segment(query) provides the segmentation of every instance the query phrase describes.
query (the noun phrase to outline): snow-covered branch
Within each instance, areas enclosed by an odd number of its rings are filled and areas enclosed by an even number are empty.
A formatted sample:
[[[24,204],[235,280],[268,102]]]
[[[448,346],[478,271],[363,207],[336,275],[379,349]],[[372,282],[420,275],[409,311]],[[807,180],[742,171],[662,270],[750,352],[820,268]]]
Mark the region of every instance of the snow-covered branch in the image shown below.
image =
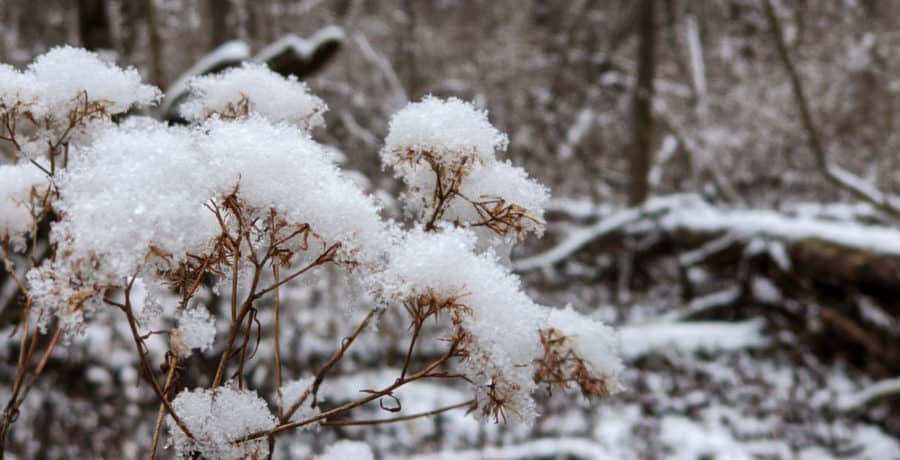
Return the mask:
[[[651,199],[645,205],[635,208],[628,208],[605,217],[595,225],[573,231],[560,243],[549,250],[537,255],[514,261],[513,268],[519,272],[524,272],[548,267],[569,257],[593,241],[614,232],[623,230],[625,226],[658,214],[668,211],[672,204],[666,199]]]
[[[900,397],[900,378],[892,378],[876,382],[858,392],[845,394],[839,396],[836,402],[836,407],[843,412],[852,412],[860,410],[867,406],[880,401]]]
[[[790,243],[806,241],[817,241],[853,250],[865,251],[892,257],[900,256],[900,231],[890,226],[869,225],[848,221],[838,221],[806,215],[791,215],[767,209],[744,209],[720,208],[706,203],[699,196],[687,194],[656,198],[652,198],[642,207],[625,209],[608,215],[592,226],[572,230],[555,246],[540,254],[515,261],[514,266],[517,271],[528,271],[550,266],[568,258],[592,242],[616,232],[627,233],[642,233],[647,229],[659,229],[670,233],[682,232],[723,235],[745,242],[758,238],[768,238]]]

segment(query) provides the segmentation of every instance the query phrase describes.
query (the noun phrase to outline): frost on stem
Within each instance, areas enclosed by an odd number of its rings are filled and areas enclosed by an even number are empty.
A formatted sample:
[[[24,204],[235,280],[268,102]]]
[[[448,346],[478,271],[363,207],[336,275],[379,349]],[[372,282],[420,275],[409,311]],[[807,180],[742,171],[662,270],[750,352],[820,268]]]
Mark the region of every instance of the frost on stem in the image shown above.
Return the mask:
[[[457,99],[444,101],[430,97],[410,105],[393,118],[381,159],[407,183],[406,203],[415,209],[422,225],[405,234],[388,252],[388,262],[378,281],[378,293],[386,300],[404,305],[416,329],[428,318],[449,317],[452,331],[447,339],[466,380],[475,386],[476,403],[482,416],[499,421],[511,418],[529,424],[538,415],[532,394],[541,384],[567,388],[574,382],[586,398],[616,392],[622,365],[617,355],[616,336],[608,326],[590,320],[570,310],[556,310],[538,305],[522,292],[519,279],[503,266],[498,250],[530,233],[541,233],[543,226],[543,207],[549,192],[521,169],[495,159],[495,152],[506,148],[506,138],[488,123],[486,114]]]
[[[265,437],[244,441],[239,440],[253,433],[270,430],[276,426],[276,419],[270,412],[266,402],[253,391],[239,390],[224,386],[212,390],[206,389],[196,389],[179,393],[171,403],[173,408],[189,429],[194,439],[189,438],[175,423],[170,416],[166,421],[170,436],[169,444],[174,447],[177,457],[183,459],[196,458],[197,454],[202,458],[229,460],[236,460],[252,458],[259,459],[267,458],[269,454],[269,442]]]
[[[620,390],[619,377],[624,367],[619,357],[618,344],[614,330],[601,322],[587,318],[568,307],[564,309],[555,309],[549,314],[548,322],[539,332],[543,354],[535,359],[535,378],[537,382],[568,390],[574,383],[585,397],[605,396]]]
[[[599,324],[579,326],[585,319],[571,311],[554,315],[555,311],[536,304],[522,292],[519,279],[502,266],[492,252],[477,254],[475,236],[468,231],[443,227],[440,232],[412,231],[390,251],[388,266],[381,275],[382,297],[405,304],[414,319],[449,314],[453,330],[450,337],[461,363],[460,370],[476,388],[476,400],[483,416],[501,420],[512,418],[529,424],[538,413],[531,395],[539,383],[556,383],[536,376],[551,372],[571,377],[570,361],[544,359],[543,331],[552,329],[560,331],[560,337],[572,336],[583,365],[576,377],[580,383],[590,380],[595,386],[582,386],[585,396],[609,393],[617,388],[618,369],[613,363],[619,363],[614,345],[616,338],[610,329]],[[586,343],[603,345],[593,350]]]
[[[288,421],[295,421],[307,419],[317,415],[321,412],[318,407],[312,407],[310,394],[315,378],[311,376],[285,383],[279,391],[283,409],[286,413],[295,408],[297,408],[290,417]],[[305,429],[313,429],[319,425],[311,423],[302,427]]]
[[[14,158],[25,157],[39,162],[48,174],[55,172],[56,162],[65,161],[70,145],[88,142],[90,135],[90,127],[109,123],[110,115],[126,112],[133,107],[144,107],[156,103],[161,93],[153,86],[142,84],[139,73],[134,68],[122,69],[102,61],[92,52],[66,46],[55,48],[40,56],[23,72],[6,65],[0,65],[0,141],[5,141],[12,145]]]
[[[486,112],[475,109],[471,104],[455,98],[443,100],[431,96],[427,96],[419,102],[409,104],[392,117],[382,156],[387,165],[401,165],[412,155],[431,155],[441,164],[450,167],[456,166],[464,161],[471,163],[477,162],[486,163],[494,160],[496,150],[504,151],[508,144],[508,138],[489,123]]]
[[[224,119],[242,118],[252,114],[258,114],[272,121],[293,123],[308,131],[325,123],[322,115],[328,108],[320,98],[310,94],[305,83],[301,82],[294,76],[286,78],[270,70],[264,65],[245,63],[242,67],[229,69],[219,74],[196,77],[190,80],[188,84],[190,92],[189,98],[181,107],[182,116],[191,121],[201,121],[211,116],[218,116]]]
[[[114,65],[101,61],[96,54],[86,50],[67,46],[51,49],[48,53],[38,57],[27,69],[26,74],[31,74],[39,86],[40,96],[36,104],[41,110],[38,115],[66,113],[72,101],[85,92],[91,100],[103,103],[109,113],[120,113],[126,111],[132,106],[146,106],[157,102],[160,96],[159,90],[153,86],[143,84],[139,73],[133,68],[122,69]]]
[[[38,100],[40,93],[39,85],[32,75],[21,72],[7,64],[0,64],[0,115],[11,109],[17,104],[27,107],[33,107]]]
[[[239,256],[261,253],[285,266],[304,263],[326,251],[333,251],[335,260],[361,263],[378,256],[384,226],[374,202],[336,168],[329,154],[296,126],[273,123],[256,115],[240,120],[211,119],[197,128],[168,127],[160,123],[146,122],[103,130],[89,147],[75,156],[57,182],[60,197],[54,205],[62,217],[53,230],[51,240],[62,248],[61,259],[47,276],[77,287],[79,295],[98,295],[108,288],[123,287],[131,276],[162,277],[184,291],[206,270],[219,274],[230,272],[236,254],[241,269],[253,261]],[[62,303],[52,290],[38,289],[34,295],[41,308],[58,308]]]
[[[211,316],[208,310],[203,306],[197,306],[183,310],[179,316],[178,322],[178,326],[172,339],[173,343],[171,348],[178,351],[183,356],[189,356],[192,350],[196,349],[202,352],[210,348],[214,342],[216,334],[215,321]]]
[[[211,168],[220,168],[216,186],[233,189],[235,185],[239,186],[238,197],[256,212],[250,218],[268,214],[270,209],[275,209],[282,220],[291,225],[308,224],[319,244],[340,244],[340,252],[346,259],[361,262],[376,256],[382,245],[384,226],[379,215],[379,207],[350,178],[342,173],[334,163],[333,156],[301,130],[287,124],[275,124],[255,115],[241,122],[211,120],[203,126],[206,133],[201,146],[207,153]]]
[[[486,112],[476,110],[471,104],[452,98],[445,101],[429,96],[417,103],[410,104],[392,118],[389,133],[381,153],[383,163],[393,168],[398,177],[402,178],[409,188],[404,197],[406,202],[426,224],[426,228],[432,229],[441,221],[479,229],[479,236],[496,235],[514,240],[523,238],[527,233],[541,234],[543,227],[543,206],[549,196],[546,188],[529,178],[522,169],[498,160],[495,153],[506,149],[508,138],[489,123]]]
[[[45,174],[32,165],[23,163],[18,165],[0,165],[0,242],[8,239],[13,242],[14,247],[24,248],[23,236],[31,231],[36,218],[41,214],[49,195],[49,182]]]

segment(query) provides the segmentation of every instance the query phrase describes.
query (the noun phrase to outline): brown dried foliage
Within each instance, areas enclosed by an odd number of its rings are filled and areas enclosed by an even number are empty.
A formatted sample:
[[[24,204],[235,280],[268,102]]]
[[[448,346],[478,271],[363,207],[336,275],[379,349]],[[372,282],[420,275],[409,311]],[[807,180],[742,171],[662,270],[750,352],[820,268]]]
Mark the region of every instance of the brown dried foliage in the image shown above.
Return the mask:
[[[612,391],[609,380],[606,376],[597,376],[592,373],[586,360],[573,349],[570,338],[555,328],[547,328],[539,331],[544,353],[542,357],[534,361],[536,369],[534,377],[535,382],[548,385],[549,388],[556,387],[567,390],[572,384],[576,384],[584,396],[589,399],[597,396],[601,397],[608,396]]]
[[[431,169],[435,177],[435,186],[428,209],[432,210],[425,223],[425,231],[434,231],[437,227],[437,222],[443,218],[452,200],[458,198],[470,204],[481,220],[466,224],[471,227],[484,227],[501,236],[515,235],[521,240],[529,226],[541,224],[540,220],[531,215],[527,209],[517,204],[507,202],[504,198],[497,196],[481,196],[476,199],[467,196],[460,191],[463,181],[470,172],[473,165],[479,161],[474,154],[460,156],[458,161],[449,165],[440,161],[434,152],[409,150],[400,155],[400,160],[411,165],[424,161]],[[455,220],[453,224],[458,227],[463,226],[461,222]]]
[[[32,158],[31,162],[49,176],[53,176],[56,170],[58,158],[61,157],[63,167],[67,165],[70,138],[75,131],[86,126],[88,122],[96,120],[110,118],[109,107],[113,104],[109,101],[91,99],[85,90],[72,99],[70,109],[61,116],[51,114],[40,117],[30,110],[31,103],[19,101],[11,101],[0,100],[0,123],[3,129],[0,133],[0,141],[9,142],[14,148],[13,153],[14,159],[18,160],[23,154],[22,147],[24,140],[20,120],[30,123],[25,129],[32,131],[44,129],[48,132],[58,131],[55,137],[46,139],[47,147],[47,158],[50,164],[48,169]]]
[[[247,96],[241,93],[241,97],[237,101],[228,103],[222,111],[208,111],[206,115],[207,118],[214,116],[218,116],[222,119],[229,120],[233,120],[247,118],[251,111],[251,102]]]

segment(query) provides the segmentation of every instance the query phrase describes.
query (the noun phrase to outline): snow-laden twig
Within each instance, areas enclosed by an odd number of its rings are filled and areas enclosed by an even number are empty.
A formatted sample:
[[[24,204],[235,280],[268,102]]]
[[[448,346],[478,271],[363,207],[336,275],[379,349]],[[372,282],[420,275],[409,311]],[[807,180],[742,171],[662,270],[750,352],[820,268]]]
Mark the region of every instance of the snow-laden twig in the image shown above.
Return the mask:
[[[605,218],[596,224],[573,232],[563,241],[558,245],[541,254],[513,262],[514,271],[524,272],[550,266],[567,258],[581,249],[590,242],[616,231],[629,224],[667,210],[670,206],[668,199],[652,199],[645,205],[640,207],[624,209]]]
[[[557,152],[557,157],[563,159],[571,158],[574,153],[574,149],[589,132],[594,120],[596,116],[590,106],[586,106],[580,110],[576,117],[575,122],[571,125],[566,134],[566,140],[559,148]]]
[[[551,197],[547,202],[545,206],[545,214],[558,214],[563,216],[568,219],[579,220],[599,218],[603,218],[615,210],[613,207],[599,203],[592,199],[586,198],[581,198]]]
[[[286,52],[292,53],[301,59],[307,60],[311,58],[316,51],[324,44],[328,42],[340,42],[344,40],[345,36],[344,30],[337,26],[331,25],[319,30],[308,38],[303,38],[293,34],[287,34],[260,50],[252,59],[253,62],[262,63],[267,63],[277,56]]]
[[[394,93],[393,98],[393,105],[397,107],[402,106],[408,99],[406,91],[394,68],[388,60],[383,55],[376,51],[365,35],[358,33],[353,35],[353,38],[364,58],[370,61],[381,71]]]
[[[806,240],[819,240],[850,248],[870,251],[893,256],[900,255],[900,232],[894,227],[835,221],[808,216],[792,216],[766,209],[720,209],[695,199],[692,203],[686,202],[677,209],[672,209],[661,217],[659,223],[666,231],[723,232],[730,232],[740,239],[749,241],[754,238],[771,238],[788,242]]]
[[[684,353],[700,351],[731,351],[764,346],[769,342],[762,332],[763,321],[759,320],[750,320],[736,323],[728,322],[705,322],[659,323],[627,326],[620,329],[619,333],[623,359],[635,360],[652,352],[673,350]]]
[[[354,116],[349,112],[343,110],[340,114],[340,118],[344,126],[352,136],[360,140],[370,147],[377,148],[380,142],[376,136],[371,131],[359,124]]]
[[[850,191],[854,194],[875,205],[882,210],[888,210],[893,214],[900,212],[900,197],[884,193],[878,189],[871,183],[865,180],[845,169],[830,163],[827,167],[827,175],[834,181],[839,182],[842,187]]]
[[[692,299],[689,303],[682,308],[674,310],[662,316],[661,321],[680,321],[696,315],[702,312],[734,304],[739,298],[741,294],[741,289],[736,286]]]
[[[673,157],[676,152],[679,143],[675,137],[671,134],[664,137],[657,153],[654,157],[655,160],[648,176],[648,180],[650,184],[651,190],[657,189],[661,182],[664,171],[664,167]]]
[[[681,254],[678,259],[679,263],[683,266],[688,267],[701,263],[714,255],[722,252],[735,243],[737,239],[734,235],[726,234],[721,237],[711,241],[698,248]]]
[[[836,408],[843,412],[855,412],[871,404],[881,400],[896,398],[900,397],[900,377],[897,377],[889,379],[881,380],[869,386],[858,392],[839,396],[836,402]]]
[[[703,51],[698,27],[696,19],[693,15],[688,15],[686,23],[686,31],[690,54],[691,70],[691,74],[694,88],[698,98],[702,100],[705,95],[707,86],[706,82],[705,67],[703,56]]]

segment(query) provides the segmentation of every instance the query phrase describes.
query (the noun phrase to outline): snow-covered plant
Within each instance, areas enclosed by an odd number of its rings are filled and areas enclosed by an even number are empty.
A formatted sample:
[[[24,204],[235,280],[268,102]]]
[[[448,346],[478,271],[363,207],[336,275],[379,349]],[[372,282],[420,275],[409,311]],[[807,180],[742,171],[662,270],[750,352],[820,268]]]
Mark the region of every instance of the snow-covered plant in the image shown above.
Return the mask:
[[[160,92],[141,83],[135,71],[118,69],[81,50],[61,47],[41,56],[24,72],[0,66],[0,133],[10,164],[0,165],[0,234],[6,271],[22,291],[19,367],[0,429],[0,446],[23,400],[57,344],[76,340],[91,327],[109,327],[94,319],[112,308],[128,326],[142,374],[161,404],[150,451],[153,457],[165,425],[169,444],[179,458],[266,458],[274,435],[296,428],[353,423],[352,410],[373,401],[389,409],[396,389],[423,379],[454,379],[472,388],[473,400],[420,415],[464,407],[494,421],[531,423],[538,412],[531,394],[541,387],[576,389],[589,398],[616,392],[621,368],[614,331],[573,311],[540,306],[529,298],[504,262],[510,247],[530,234],[541,235],[547,190],[519,168],[496,157],[506,149],[507,137],[490,124],[486,113],[461,100],[428,97],[404,108],[393,119],[380,158],[405,184],[410,223],[389,222],[382,217],[377,202],[336,165],[333,153],[313,139],[311,130],[323,124],[325,104],[296,79],[286,79],[261,66],[250,65],[188,82],[191,93],[182,108],[191,125],[177,128],[142,116],[113,121],[113,115],[154,103]],[[370,312],[320,368],[305,370],[303,378],[282,382],[280,315],[305,307],[282,302],[280,292],[287,284],[328,266],[338,267],[365,289],[373,304]],[[383,317],[409,320],[409,344],[398,378],[385,388],[366,389],[361,397],[333,407],[322,407],[318,396],[330,372],[364,330]],[[263,309],[273,310],[274,394],[257,393],[245,374],[260,332],[258,317]],[[180,370],[194,352],[218,355],[215,373],[190,379],[209,383],[192,389],[179,388]],[[443,329],[440,357],[420,366],[417,351],[427,322]],[[322,458],[339,458],[343,452],[369,452],[364,446],[336,445]],[[149,348],[160,340],[168,350],[159,364]],[[32,353],[46,342],[37,365],[32,366]],[[207,291],[223,300],[210,304]]]
[[[543,205],[549,194],[542,185],[528,178],[524,171],[496,158],[496,152],[506,150],[508,138],[489,123],[486,112],[477,111],[469,104],[457,99],[442,100],[428,96],[420,102],[409,105],[393,117],[381,156],[384,164],[393,168],[409,189],[403,197],[412,210],[417,211],[417,218],[423,222],[426,230],[434,230],[438,222],[445,221],[472,229],[483,228],[496,235],[521,239],[529,232],[541,234],[543,227]]]

